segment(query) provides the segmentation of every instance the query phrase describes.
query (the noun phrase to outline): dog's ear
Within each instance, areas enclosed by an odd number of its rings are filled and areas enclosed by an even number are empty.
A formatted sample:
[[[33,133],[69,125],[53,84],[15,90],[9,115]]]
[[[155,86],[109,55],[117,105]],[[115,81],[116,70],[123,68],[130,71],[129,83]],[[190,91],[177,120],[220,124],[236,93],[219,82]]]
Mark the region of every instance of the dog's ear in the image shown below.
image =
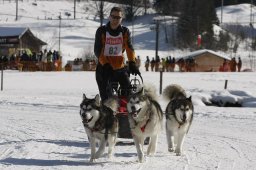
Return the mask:
[[[86,99],[87,98],[85,94],[83,94],[83,99]]]
[[[191,96],[187,98],[189,101],[192,101],[192,96]]]
[[[100,97],[98,93],[95,97],[96,105],[98,105],[99,107],[100,103]]]

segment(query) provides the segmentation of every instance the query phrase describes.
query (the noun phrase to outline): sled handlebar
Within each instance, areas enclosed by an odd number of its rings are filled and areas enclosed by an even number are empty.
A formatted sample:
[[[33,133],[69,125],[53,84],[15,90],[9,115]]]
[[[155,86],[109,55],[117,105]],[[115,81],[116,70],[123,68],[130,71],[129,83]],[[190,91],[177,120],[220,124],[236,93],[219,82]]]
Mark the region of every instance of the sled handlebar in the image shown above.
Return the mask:
[[[141,79],[137,79],[136,75],[132,80],[131,78],[131,82],[130,80],[131,84],[138,85],[139,84],[143,84],[143,79],[141,75],[142,74],[138,74],[140,78]]]

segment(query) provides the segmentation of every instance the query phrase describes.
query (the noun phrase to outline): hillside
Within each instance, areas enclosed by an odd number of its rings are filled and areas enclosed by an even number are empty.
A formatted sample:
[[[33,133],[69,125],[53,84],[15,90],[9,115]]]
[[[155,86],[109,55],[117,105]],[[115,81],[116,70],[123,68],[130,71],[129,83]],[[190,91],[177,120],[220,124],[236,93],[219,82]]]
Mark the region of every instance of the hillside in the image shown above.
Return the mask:
[[[96,30],[99,25],[99,20],[96,16],[96,7],[95,2],[89,1],[85,1],[77,3],[76,10],[76,20],[74,20],[73,11],[74,5],[72,1],[27,1],[19,2],[18,21],[15,21],[16,10],[16,5],[14,1],[1,1],[0,21],[2,26],[7,26],[30,27],[33,33],[49,44],[44,48],[51,49],[59,49],[59,30],[61,35],[61,41],[60,49],[62,53],[64,63],[68,60],[73,60],[74,58],[81,57],[86,53],[92,53],[95,33]],[[149,10],[151,14],[137,17],[133,24],[124,22],[122,23],[129,27],[134,36],[134,45],[137,55],[140,55],[142,60],[145,60],[146,56],[155,57],[155,31],[150,29],[154,26],[153,19],[156,15],[153,10]],[[160,57],[173,56],[177,58],[188,53],[188,50],[181,50],[177,49],[171,45],[166,43],[166,35],[169,39],[172,33],[170,27],[170,21],[162,22],[160,26],[159,47],[159,51],[158,53]],[[223,8],[223,25],[235,21],[238,23],[247,24],[250,19],[250,4],[242,4],[238,5],[228,6]],[[248,46],[249,38],[245,42],[240,44],[237,54],[232,54],[232,49],[225,53],[229,55],[241,56],[247,66],[249,61],[248,56],[251,52]],[[104,23],[107,23],[109,9],[115,5],[111,3],[105,3],[105,19]],[[221,15],[221,8],[216,8],[219,19]],[[61,23],[58,19],[61,14]],[[166,28],[167,33],[163,32]],[[253,14],[256,12],[253,8]]]
[[[47,49],[58,49],[59,22],[58,18],[61,13],[62,18],[61,23],[61,49],[64,59],[67,60],[79,57],[84,53],[85,49],[89,52],[93,52],[93,47],[95,32],[99,24],[99,20],[95,16],[95,2],[81,2],[77,4],[77,9],[76,20],[73,20],[73,3],[66,1],[37,1],[36,6],[31,2],[24,1],[19,3],[19,16],[18,21],[15,21],[15,2],[6,2],[2,4],[4,10],[0,11],[0,19],[3,26],[9,26],[30,27],[33,33],[40,38],[48,43]],[[131,23],[123,23],[126,25],[132,30],[134,30],[134,36],[135,34],[134,42],[136,50],[143,49],[151,51],[154,51],[155,41],[155,36],[154,31],[150,31],[153,16],[152,14],[147,16],[138,18],[135,22],[133,29]],[[159,49],[165,51],[166,43],[161,43]],[[109,10],[114,4],[109,3],[104,7]],[[72,15],[69,17],[63,15],[68,12]],[[109,12],[106,12],[106,19]],[[103,22],[107,24],[107,19]]]

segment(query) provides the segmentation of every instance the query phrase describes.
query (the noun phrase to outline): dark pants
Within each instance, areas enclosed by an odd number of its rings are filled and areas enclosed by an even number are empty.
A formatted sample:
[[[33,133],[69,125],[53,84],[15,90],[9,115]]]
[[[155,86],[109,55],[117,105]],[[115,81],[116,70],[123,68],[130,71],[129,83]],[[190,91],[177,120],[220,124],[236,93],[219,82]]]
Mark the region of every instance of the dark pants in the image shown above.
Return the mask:
[[[109,72],[105,72],[107,71],[103,69],[102,65],[98,64],[96,70],[96,79],[98,86],[99,91],[102,101],[106,100],[106,99],[112,95],[112,87],[109,86],[113,85],[114,87],[114,83],[118,83],[120,85],[120,89],[124,89],[123,92],[124,92],[123,95],[128,95],[128,92],[127,92],[131,85],[130,84],[129,74],[127,72],[127,68],[123,68]]]

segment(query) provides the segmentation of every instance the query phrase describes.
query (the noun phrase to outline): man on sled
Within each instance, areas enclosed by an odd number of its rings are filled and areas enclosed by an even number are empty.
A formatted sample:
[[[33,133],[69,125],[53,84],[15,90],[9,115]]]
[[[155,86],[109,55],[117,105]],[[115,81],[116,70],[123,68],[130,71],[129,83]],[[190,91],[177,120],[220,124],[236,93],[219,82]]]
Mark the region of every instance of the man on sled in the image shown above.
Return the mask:
[[[129,74],[137,75],[141,76],[140,72],[136,65],[136,56],[131,41],[131,34],[128,28],[121,25],[122,20],[123,16],[123,12],[121,8],[117,7],[113,7],[110,12],[109,21],[107,24],[102,26],[97,29],[95,37],[94,52],[98,59],[98,62],[96,70],[96,79],[98,86],[99,91],[102,102],[103,102],[111,96],[113,95],[113,87],[115,90],[120,89],[122,90],[117,93],[120,100],[119,114],[117,115],[119,122],[119,137],[124,138],[131,138],[131,135],[127,115],[126,105],[127,103],[127,96],[130,95],[131,90],[132,86],[129,78]],[[125,63],[124,51],[126,51],[127,56],[128,60],[128,69]],[[115,82],[121,86],[118,89],[118,85],[114,84]]]
[[[123,17],[123,13],[121,8],[117,7],[113,7],[110,12],[109,21],[107,24],[102,26],[97,29],[95,37],[94,52],[98,59],[98,62],[96,70],[96,80],[98,85],[99,91],[102,101],[106,100],[109,96],[107,88],[111,82],[118,82],[122,89],[129,89],[131,85],[129,78],[129,73],[136,75],[140,75],[140,72],[135,63],[136,59],[135,53],[131,41],[131,34],[128,28],[121,25],[121,22]],[[125,66],[124,50],[126,51],[128,60],[128,70]]]

